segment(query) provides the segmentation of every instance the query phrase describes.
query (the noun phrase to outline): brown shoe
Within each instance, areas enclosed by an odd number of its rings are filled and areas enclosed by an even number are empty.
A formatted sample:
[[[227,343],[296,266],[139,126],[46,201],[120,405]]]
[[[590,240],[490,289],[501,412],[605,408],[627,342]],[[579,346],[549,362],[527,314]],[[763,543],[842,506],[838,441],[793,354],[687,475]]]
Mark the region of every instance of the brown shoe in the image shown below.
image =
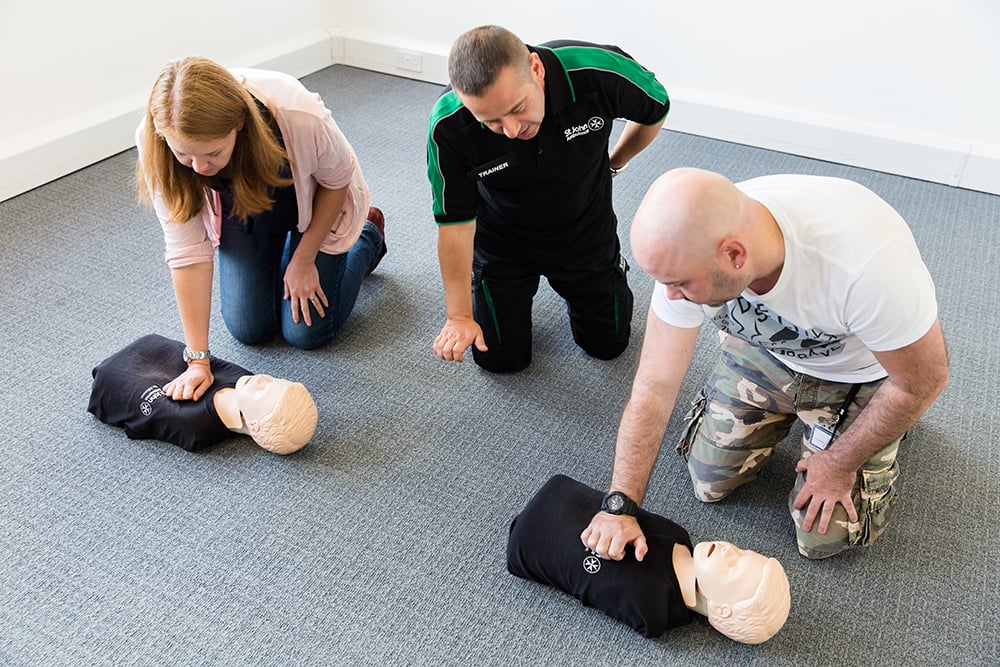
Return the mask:
[[[370,269],[368,273],[373,272],[387,252],[387,246],[385,240],[385,222],[383,213],[378,207],[369,207],[367,215],[367,220],[377,227],[382,236],[382,245],[376,260]]]

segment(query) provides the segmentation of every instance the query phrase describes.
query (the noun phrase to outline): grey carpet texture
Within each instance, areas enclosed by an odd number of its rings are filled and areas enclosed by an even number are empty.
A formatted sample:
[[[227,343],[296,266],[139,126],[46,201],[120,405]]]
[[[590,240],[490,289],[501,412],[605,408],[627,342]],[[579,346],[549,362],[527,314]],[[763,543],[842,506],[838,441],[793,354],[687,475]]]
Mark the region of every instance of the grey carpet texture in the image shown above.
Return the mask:
[[[739,180],[770,173],[807,173],[849,177],[875,190],[907,218],[935,281],[952,363],[952,382],[901,447],[901,500],[895,521],[882,540],[867,550],[815,563],[798,556],[786,503],[798,447],[794,432],[756,482],[716,505],[696,501],[683,460],[673,453],[681,416],[672,419],[644,506],[684,524],[695,541],[721,539],[777,557],[787,569],[794,601],[786,628],[763,646],[742,646],[718,634],[703,618],[652,641],[555,590],[508,575],[504,555],[509,520],[552,474],[564,473],[599,488],[608,483],[616,429],[637,359],[652,282],[635,264],[629,277],[637,298],[634,334],[628,352],[612,362],[589,359],[572,341],[564,305],[544,282],[534,306],[534,363],[524,373],[500,376],[436,359],[430,346],[445,317],[425,161],[426,118],[442,87],[336,65],[303,79],[323,96],[355,149],[387,222],[388,256],[363,286],[356,310],[337,341],[319,351],[301,352],[280,341],[248,348],[231,339],[214,304],[211,337],[212,353],[254,370],[301,381],[313,392],[321,415],[315,440],[290,458],[272,455],[239,435],[199,454],[154,441],[134,441],[86,413],[92,366],[144,333],[182,338],[157,221],[135,201],[132,150],[0,204],[3,345],[0,501],[0,663],[21,665],[241,665],[442,664],[505,665],[998,665],[1000,512],[995,386],[999,373],[1000,197],[668,131],[670,126],[613,184],[626,256],[628,226],[645,189],[659,173],[676,166],[703,166]],[[687,402],[707,377],[716,353],[714,333],[706,328],[679,399]]]

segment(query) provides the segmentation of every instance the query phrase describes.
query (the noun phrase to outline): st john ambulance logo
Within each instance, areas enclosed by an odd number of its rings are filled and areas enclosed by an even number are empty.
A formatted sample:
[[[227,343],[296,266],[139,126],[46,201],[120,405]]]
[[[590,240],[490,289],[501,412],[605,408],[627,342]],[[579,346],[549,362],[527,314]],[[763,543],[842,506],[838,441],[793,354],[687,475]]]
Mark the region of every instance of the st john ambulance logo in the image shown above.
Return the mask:
[[[593,555],[587,555],[583,561],[583,569],[590,574],[596,574],[601,568],[601,563],[599,558]]]
[[[143,415],[148,416],[153,412],[153,403],[158,399],[165,395],[161,387],[153,385],[144,390],[139,399],[139,409]]]
[[[598,116],[594,116],[589,119],[586,124],[576,125],[568,128],[564,130],[564,135],[567,142],[577,137],[586,135],[590,133],[599,131],[603,128],[605,123],[604,119]]]

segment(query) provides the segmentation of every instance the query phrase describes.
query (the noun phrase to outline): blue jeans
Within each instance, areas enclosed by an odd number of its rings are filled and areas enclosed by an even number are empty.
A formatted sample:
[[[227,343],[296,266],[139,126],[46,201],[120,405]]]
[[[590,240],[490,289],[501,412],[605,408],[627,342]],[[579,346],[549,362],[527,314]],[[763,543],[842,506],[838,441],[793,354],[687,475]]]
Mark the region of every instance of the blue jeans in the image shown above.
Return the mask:
[[[322,318],[314,310],[311,314],[312,326],[306,325],[301,315],[297,324],[292,319],[290,301],[283,299],[283,274],[302,236],[293,223],[281,224],[272,217],[245,225],[231,218],[224,221],[219,249],[220,296],[222,316],[228,330],[240,342],[251,345],[267,341],[279,331],[288,343],[300,349],[311,349],[325,345],[333,340],[353,309],[362,281],[375,264],[383,243],[382,235],[373,223],[366,221],[359,239],[347,253],[336,255],[319,252],[315,260],[322,288],[329,302]]]

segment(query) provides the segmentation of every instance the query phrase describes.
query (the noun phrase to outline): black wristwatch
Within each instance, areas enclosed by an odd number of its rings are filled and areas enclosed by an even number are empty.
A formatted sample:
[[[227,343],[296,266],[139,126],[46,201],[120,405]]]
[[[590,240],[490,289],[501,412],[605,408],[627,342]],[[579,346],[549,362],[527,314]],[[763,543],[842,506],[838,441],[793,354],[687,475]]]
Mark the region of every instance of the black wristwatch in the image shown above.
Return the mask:
[[[635,516],[639,506],[625,494],[619,491],[613,491],[605,495],[602,501],[601,510],[610,514]]]

